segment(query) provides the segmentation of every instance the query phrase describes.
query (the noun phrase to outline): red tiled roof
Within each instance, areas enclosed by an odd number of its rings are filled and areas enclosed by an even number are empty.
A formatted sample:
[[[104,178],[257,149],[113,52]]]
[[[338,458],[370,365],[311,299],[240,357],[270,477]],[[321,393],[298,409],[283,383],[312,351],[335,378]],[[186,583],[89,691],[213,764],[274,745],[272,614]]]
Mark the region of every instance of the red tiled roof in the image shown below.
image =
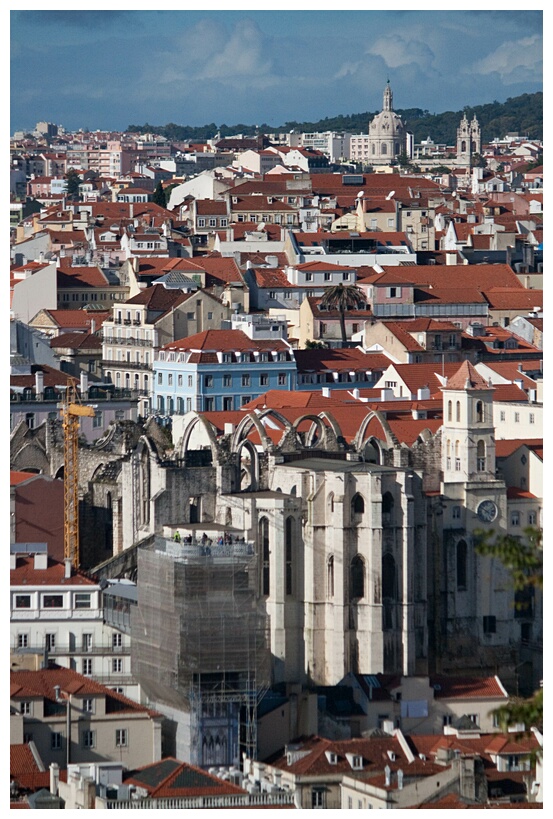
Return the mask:
[[[65,565],[60,562],[48,557],[48,567],[42,570],[34,568],[34,556],[18,555],[16,559],[16,568],[10,571],[10,586],[36,586],[41,585],[70,586],[97,585],[96,581],[80,570],[72,570],[70,578],[65,578]]]
[[[51,339],[50,344],[51,348],[93,349],[101,350],[102,346],[102,340],[95,334],[74,332],[76,333],[65,333]]]
[[[512,500],[517,499],[536,499],[536,495],[528,491],[520,489],[519,487],[507,487],[507,498]]]
[[[20,483],[37,477],[36,473],[32,473],[20,471],[10,471],[10,486],[14,486]]]
[[[497,698],[508,699],[507,693],[497,676],[489,677],[456,677],[440,675],[431,675],[430,684],[434,689],[436,699],[450,699]]]
[[[526,446],[543,460],[543,439],[538,438],[536,439],[500,439],[496,440],[496,458],[508,457],[511,455],[522,446]]]
[[[502,310],[531,310],[536,306],[543,307],[543,290],[529,290],[525,288],[493,287],[482,291],[488,302],[491,309]]]
[[[207,330],[164,345],[163,350],[188,351],[201,351],[220,352],[229,351],[242,352],[261,350],[289,350],[288,346],[281,340],[252,340],[241,330]]]
[[[219,215],[226,216],[228,211],[226,202],[221,200],[212,200],[204,199],[202,200],[196,200],[196,212],[198,216],[209,215]]]
[[[62,310],[45,310],[44,312],[60,327],[77,329],[82,328],[89,329],[93,320],[97,331],[100,328],[104,320],[111,315],[111,311]]]
[[[365,353],[359,349],[339,348],[335,349],[316,349],[294,350],[298,373],[310,372],[355,370],[372,371],[383,371],[389,366],[390,360],[384,355],[380,353]]]
[[[58,268],[57,273],[57,283],[58,289],[90,287],[91,288],[105,288],[110,287],[108,280],[100,268],[95,266],[85,267],[71,267],[67,266]]]
[[[117,713],[131,712],[146,714],[153,717],[160,717],[159,713],[140,704],[70,669],[56,666],[36,671],[23,670],[10,672],[10,698],[14,699],[31,698],[43,698],[51,700],[55,698],[54,685],[60,685],[62,693],[97,694],[106,696],[106,714],[113,713],[116,709]]]
[[[124,779],[126,784],[133,784],[147,790],[150,797],[155,798],[235,795],[247,792],[238,786],[210,774],[207,771],[169,757],[134,771]]]
[[[448,378],[445,389],[452,390],[466,389],[467,388],[481,390],[487,390],[494,389],[488,383],[480,374],[470,362],[464,361],[456,372],[452,376]]]
[[[31,365],[31,375],[10,375],[10,387],[24,387],[35,388],[35,373],[40,370],[44,375],[44,387],[53,387],[66,385],[71,377],[71,375],[46,365]]]

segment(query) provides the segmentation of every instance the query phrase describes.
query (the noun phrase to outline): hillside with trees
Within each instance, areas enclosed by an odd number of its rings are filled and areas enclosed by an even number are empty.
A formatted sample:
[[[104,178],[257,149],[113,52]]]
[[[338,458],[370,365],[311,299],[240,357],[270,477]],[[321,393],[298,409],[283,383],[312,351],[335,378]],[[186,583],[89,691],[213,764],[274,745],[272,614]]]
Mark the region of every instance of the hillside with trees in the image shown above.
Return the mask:
[[[470,120],[475,114],[482,128],[483,141],[488,142],[497,137],[502,139],[508,132],[515,132],[533,139],[543,139],[543,92],[537,92],[507,99],[504,103],[494,102],[478,106],[466,107],[462,110],[445,112],[437,114],[418,108],[398,109],[397,113],[402,117],[408,130],[414,133],[415,142],[431,137],[435,143],[456,144],[456,129],[464,112]],[[368,111],[357,114],[338,115],[313,122],[290,121],[277,126],[266,123],[256,126],[239,123],[231,126],[223,124],[218,127],[215,123],[202,126],[179,125],[172,123],[162,126],[155,126],[148,123],[141,125],[128,125],[127,132],[147,132],[159,134],[172,141],[194,141],[201,142],[215,137],[218,132],[222,138],[240,133],[248,136],[257,133],[301,132],[332,131],[344,131],[354,133],[367,133],[368,123],[378,111]]]

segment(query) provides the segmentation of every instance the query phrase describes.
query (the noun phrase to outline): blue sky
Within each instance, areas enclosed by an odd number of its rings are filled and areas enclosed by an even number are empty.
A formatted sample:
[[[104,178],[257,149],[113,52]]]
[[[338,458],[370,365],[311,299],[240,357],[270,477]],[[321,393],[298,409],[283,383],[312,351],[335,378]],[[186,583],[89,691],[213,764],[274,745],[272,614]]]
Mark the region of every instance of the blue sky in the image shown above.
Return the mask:
[[[542,12],[534,10],[465,11],[272,11],[229,10],[223,11],[122,11],[12,10],[10,17],[11,59],[11,133],[45,119],[73,130],[80,128],[122,130],[130,124],[251,124],[281,125],[288,121],[316,120],[323,117],[380,109],[384,84],[390,77],[396,108],[420,107],[437,113],[542,90]]]

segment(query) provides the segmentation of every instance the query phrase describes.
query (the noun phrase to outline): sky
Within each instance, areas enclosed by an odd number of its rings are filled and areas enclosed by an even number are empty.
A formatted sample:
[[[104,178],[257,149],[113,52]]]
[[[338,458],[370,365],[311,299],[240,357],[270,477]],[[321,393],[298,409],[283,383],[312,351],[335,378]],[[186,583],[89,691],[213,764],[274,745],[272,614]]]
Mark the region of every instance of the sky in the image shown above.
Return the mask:
[[[372,11],[254,10],[123,10],[113,11],[31,10],[12,2],[10,16],[11,131],[34,128],[37,121],[46,120],[70,129],[124,130],[129,124],[268,124],[277,127],[293,121],[314,121],[329,116],[381,110],[384,85],[389,77],[396,109],[418,107],[437,114],[542,90],[542,12],[526,3],[525,10],[453,11],[416,10]]]

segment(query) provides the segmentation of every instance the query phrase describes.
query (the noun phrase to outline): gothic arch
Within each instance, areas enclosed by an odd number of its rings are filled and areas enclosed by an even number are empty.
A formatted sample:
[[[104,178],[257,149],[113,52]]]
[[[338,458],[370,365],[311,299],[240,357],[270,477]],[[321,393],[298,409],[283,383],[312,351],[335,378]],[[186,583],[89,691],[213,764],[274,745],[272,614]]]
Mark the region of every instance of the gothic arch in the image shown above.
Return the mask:
[[[188,445],[192,434],[196,426],[200,424],[207,436],[212,453],[213,462],[217,462],[217,444],[215,432],[213,427],[207,419],[201,415],[195,415],[188,424],[185,429],[180,445],[180,457],[185,458],[188,450]]]
[[[364,439],[368,426],[374,417],[378,420],[385,436],[385,441],[388,449],[399,445],[399,442],[393,433],[384,415],[379,410],[375,410],[369,412],[363,420],[353,441],[354,450],[358,452],[362,450]]]
[[[256,491],[259,484],[259,454],[255,446],[248,439],[244,439],[238,445],[236,452],[238,459],[240,474],[240,486],[242,490]],[[249,467],[242,466],[242,450],[246,449],[250,456],[250,462]],[[245,482],[246,473],[249,473],[249,482]]]
[[[264,427],[260,420],[259,416],[253,413],[249,413],[238,425],[231,439],[231,452],[237,453],[239,448],[251,430],[252,426],[256,429],[260,437],[262,447],[265,452],[272,451],[274,447],[266,432]]]
[[[268,408],[259,414],[257,417],[262,421],[266,418],[270,417],[274,419],[283,426],[283,431],[281,437],[276,445],[277,448],[282,445],[287,435],[292,428],[291,422],[275,409]]]

